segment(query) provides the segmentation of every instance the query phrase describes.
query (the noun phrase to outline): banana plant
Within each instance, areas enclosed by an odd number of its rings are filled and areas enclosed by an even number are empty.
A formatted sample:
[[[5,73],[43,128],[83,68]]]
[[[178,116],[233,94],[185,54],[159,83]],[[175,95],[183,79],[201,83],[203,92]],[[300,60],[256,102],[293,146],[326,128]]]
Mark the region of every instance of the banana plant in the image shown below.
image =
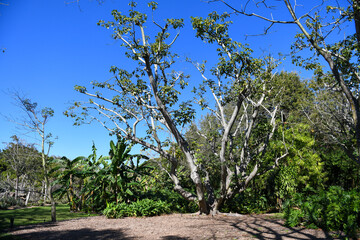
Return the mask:
[[[61,198],[66,194],[69,202],[70,208],[73,212],[77,210],[76,198],[77,196],[74,190],[74,184],[75,178],[83,179],[84,174],[80,166],[78,165],[80,162],[85,160],[85,157],[80,156],[72,160],[65,157],[59,159],[55,159],[51,162],[55,164],[55,166],[49,173],[55,173],[56,179],[53,183],[53,185],[60,185],[61,187],[54,191],[54,195]]]
[[[112,141],[110,141],[110,151],[109,153],[111,161],[109,167],[110,176],[110,180],[112,184],[112,190],[116,199],[114,200],[117,202],[128,202],[137,198],[135,191],[140,187],[142,183],[138,181],[141,174],[144,174],[149,167],[146,166],[146,161],[140,164],[140,160],[148,160],[148,157],[140,154],[136,154],[134,155],[130,154],[131,148],[126,142],[125,139],[118,139],[116,144]]]
[[[109,165],[107,161],[110,158],[107,156],[97,156],[97,151],[94,142],[92,148],[92,153],[85,159],[84,170],[84,185],[80,193],[82,206],[87,208],[89,210],[96,211],[101,210],[106,203],[108,196],[107,190],[109,187],[108,179],[107,178],[109,174],[108,171],[108,167]]]
[[[61,197],[66,194],[68,198],[71,210],[75,211],[79,208],[85,208],[89,210],[98,211],[104,209],[107,203],[116,202],[128,202],[136,200],[139,192],[144,183],[140,176],[147,173],[149,168],[146,163],[147,157],[140,154],[130,154],[131,148],[124,139],[119,139],[116,144],[110,140],[110,149],[109,156],[97,156],[95,144],[92,147],[92,154],[87,157],[78,157],[71,161],[65,157],[53,161],[57,163],[55,168],[51,171],[57,173],[57,180],[53,183],[62,185],[56,192],[57,196]],[[74,186],[74,179],[80,179],[81,187],[78,186],[78,190],[75,195]]]

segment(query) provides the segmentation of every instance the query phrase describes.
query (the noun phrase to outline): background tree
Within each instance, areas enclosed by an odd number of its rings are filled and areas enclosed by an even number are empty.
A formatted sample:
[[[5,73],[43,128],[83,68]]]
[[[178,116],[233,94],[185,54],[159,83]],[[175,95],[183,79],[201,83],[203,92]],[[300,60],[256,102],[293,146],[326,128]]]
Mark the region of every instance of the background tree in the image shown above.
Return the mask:
[[[31,191],[31,182],[34,184],[32,180],[41,168],[40,159],[40,154],[36,149],[33,144],[28,144],[23,140],[20,139],[15,135],[11,137],[13,141],[7,144],[7,146],[2,152],[2,156],[4,160],[4,165],[8,167],[7,173],[13,173],[15,176],[15,199],[17,199],[19,195],[20,185],[19,187],[21,177],[29,184],[27,187],[29,195]],[[23,190],[23,186],[21,190]]]
[[[325,165],[325,170],[328,175],[327,185],[336,185],[341,186],[347,190],[356,188],[359,176],[359,165],[348,157],[353,154],[355,141],[353,137],[353,131],[352,126],[353,122],[351,109],[345,97],[335,83],[331,75],[325,75],[320,79],[313,80],[310,86],[314,93],[314,99],[309,111],[306,116],[311,124],[318,149],[320,155],[324,161]]]
[[[259,210],[256,205],[262,197],[268,203],[261,207],[262,211],[280,204],[285,200],[306,187],[321,188],[326,175],[323,171],[323,164],[317,151],[314,134],[303,111],[309,111],[309,106],[313,105],[312,98],[312,93],[305,82],[302,82],[296,73],[282,72],[273,76],[268,84],[272,90],[267,95],[266,101],[262,102],[265,108],[273,108],[277,106],[282,113],[282,121],[278,119],[280,127],[275,132],[273,138],[269,139],[267,150],[260,159],[263,167],[270,163],[278,157],[279,152],[288,152],[288,155],[283,157],[280,168],[271,172],[259,170],[257,176],[260,180],[255,180],[254,184],[248,183],[251,189],[235,196],[236,200],[232,201],[221,209],[228,211],[236,211]],[[219,179],[221,175],[217,166],[216,155],[221,147],[222,131],[221,121],[213,114],[208,114],[199,121],[198,125],[192,125],[186,134],[186,138],[196,151],[197,158],[207,163],[203,164],[213,176]],[[252,152],[264,137],[264,133],[268,135],[268,128],[265,110],[260,108],[252,136],[249,140],[249,149],[245,151],[249,154],[254,154]],[[232,130],[231,140],[235,151],[241,152],[244,136],[238,133],[244,130]],[[226,117],[231,116],[233,107],[229,104],[224,110]],[[245,129],[240,120],[236,120],[236,126],[240,129]],[[287,146],[287,151],[284,145],[284,138]],[[250,163],[248,169],[254,166]],[[217,181],[212,178],[212,184]],[[239,153],[233,152],[234,157]],[[247,114],[253,114],[249,110]],[[240,115],[243,119],[246,115]],[[265,175],[260,177],[260,173]],[[230,210],[229,206],[233,206]]]
[[[337,1],[332,3],[326,2],[326,7],[324,1],[319,1],[319,5],[303,6],[310,11],[300,15],[297,14],[299,7],[296,3],[296,0],[293,4],[288,0],[283,0],[283,6],[277,6],[279,9],[289,11],[291,18],[287,20],[281,20],[271,17],[277,15],[273,14],[269,17],[257,13],[249,12],[249,5],[247,4],[239,8],[223,0],[216,0],[223,3],[236,13],[248,16],[259,17],[270,24],[265,33],[275,24],[292,24],[297,27],[300,32],[295,36],[296,40],[292,47],[292,57],[294,63],[305,68],[314,70],[317,75],[321,77],[325,74],[321,65],[320,57],[325,61],[330,71],[331,77],[335,80],[337,88],[344,96],[347,102],[344,111],[348,109],[351,113],[351,121],[349,126],[351,130],[351,138],[347,141],[355,141],[351,151],[345,149],[346,154],[352,159],[360,164],[360,107],[359,85],[360,81],[359,68],[360,26],[360,8],[358,0],[352,0],[341,6]],[[262,6],[267,10],[271,11],[277,7],[273,6],[267,8],[266,0],[260,2],[264,4],[256,4],[256,8]],[[297,54],[309,50],[313,52],[313,56],[305,57]],[[355,31],[349,30],[345,26],[351,22],[355,25]]]

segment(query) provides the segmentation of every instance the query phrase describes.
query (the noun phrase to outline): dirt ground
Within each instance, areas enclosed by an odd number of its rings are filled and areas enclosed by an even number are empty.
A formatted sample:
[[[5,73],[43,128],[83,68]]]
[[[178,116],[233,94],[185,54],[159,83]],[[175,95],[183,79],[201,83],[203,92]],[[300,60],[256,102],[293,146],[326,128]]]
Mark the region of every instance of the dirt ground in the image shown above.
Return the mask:
[[[202,239],[299,239],[333,239],[321,230],[306,229],[302,228],[290,228],[284,227],[284,221],[266,214],[260,215],[222,216],[201,216],[194,214],[173,214],[154,217],[140,218],[108,219],[104,216],[100,216],[84,218],[58,222],[53,224],[49,223],[27,226],[18,227],[12,230],[10,234],[18,236],[22,239],[51,240],[66,240],[79,239],[83,240],[98,239],[146,239],[179,240]]]

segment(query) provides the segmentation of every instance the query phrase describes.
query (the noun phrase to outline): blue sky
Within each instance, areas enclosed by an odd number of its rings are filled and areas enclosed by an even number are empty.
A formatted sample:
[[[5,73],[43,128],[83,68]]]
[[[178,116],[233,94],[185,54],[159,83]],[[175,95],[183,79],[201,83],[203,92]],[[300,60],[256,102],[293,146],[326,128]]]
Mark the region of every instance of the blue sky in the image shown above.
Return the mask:
[[[130,61],[125,57],[119,43],[111,39],[111,31],[96,25],[99,20],[111,20],[111,10],[116,9],[124,13],[128,11],[127,0],[107,0],[100,6],[96,1],[80,0],[80,6],[74,3],[67,4],[62,0],[23,0],[15,1],[7,0],[8,6],[0,5],[0,48],[6,51],[0,54],[0,113],[4,116],[0,116],[0,148],[5,148],[4,142],[9,142],[12,135],[16,134],[30,142],[35,142],[36,140],[23,135],[16,129],[16,125],[6,120],[5,116],[19,118],[23,115],[7,92],[12,91],[19,91],[42,107],[50,107],[55,110],[55,114],[46,127],[57,138],[50,154],[72,158],[81,155],[88,156],[91,152],[91,145],[94,140],[100,154],[107,155],[110,138],[106,130],[96,123],[75,127],[71,119],[66,117],[62,114],[70,105],[74,101],[84,99],[82,95],[73,90],[75,85],[82,85],[89,86],[92,80],[103,81],[111,77],[109,70],[110,66],[114,65],[125,68],[131,65]],[[199,0],[185,0],[181,1],[161,0],[155,18],[159,22],[166,18],[185,18],[185,27],[173,49],[183,58],[189,57],[199,61],[206,59],[211,63],[216,57],[216,53],[211,48],[195,38],[195,32],[191,29],[190,16],[204,16],[215,10],[219,12],[228,11],[223,5],[216,3],[209,4]],[[265,37],[252,37],[245,39],[244,35],[261,33],[264,28],[264,22],[253,18],[237,17],[231,31],[233,39],[242,42],[247,42],[255,51],[255,56],[261,56],[263,52],[276,54],[279,52],[288,53],[296,30],[286,26],[277,27],[275,33]],[[195,84],[201,80],[191,65],[184,62],[181,65],[182,70],[192,75],[191,81]],[[279,68],[289,71],[299,70],[290,64],[289,60]],[[140,9],[145,6],[144,1],[140,1]],[[304,74],[306,78],[310,74]]]

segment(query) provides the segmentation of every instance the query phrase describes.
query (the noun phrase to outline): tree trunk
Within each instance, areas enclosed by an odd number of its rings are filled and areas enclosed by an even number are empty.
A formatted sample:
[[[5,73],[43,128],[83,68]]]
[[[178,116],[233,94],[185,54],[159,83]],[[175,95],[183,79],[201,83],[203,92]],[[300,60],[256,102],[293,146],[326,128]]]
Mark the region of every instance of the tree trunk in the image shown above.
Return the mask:
[[[195,163],[194,158],[190,152],[189,145],[187,141],[183,137],[177,128],[174,122],[165,105],[160,98],[158,94],[158,84],[157,79],[154,75],[151,68],[152,64],[148,53],[143,55],[146,63],[146,71],[149,78],[150,82],[157,105],[168,127],[168,129],[174,137],[180,148],[185,155],[185,157],[191,172],[190,176],[196,188],[197,197],[199,208],[200,214],[209,214],[208,205],[206,201],[201,178],[198,172],[198,167]]]
[[[41,192],[41,193],[40,197],[45,195],[44,181],[42,181]]]
[[[18,195],[19,181],[19,176],[16,176],[15,189],[15,199],[18,199]]]
[[[194,161],[190,153],[188,152],[183,151],[188,159],[188,162],[187,160],[190,169],[192,182],[195,184],[196,189],[196,193],[198,201],[199,208],[200,214],[209,214],[209,212],[208,205],[206,201],[205,196],[203,185],[201,178],[198,172],[198,168],[194,163]]]
[[[47,188],[46,189],[48,193],[48,196],[50,200],[51,204],[51,220],[52,222],[56,222],[56,210],[55,201],[52,194],[51,188],[47,174],[45,175],[46,185],[47,186],[49,187]],[[46,195],[45,196],[46,198]]]
[[[116,201],[116,204],[118,204],[118,194],[117,190],[118,186],[117,183],[118,185],[117,180],[117,173],[115,176],[115,182],[113,188],[114,193]]]
[[[43,135],[42,137],[42,164],[44,173],[45,183],[45,191],[48,191],[49,198],[51,203],[51,216],[52,222],[56,222],[56,212],[55,201],[53,197],[49,180],[48,172],[47,169],[46,156],[44,152],[44,146],[45,140]],[[48,194],[45,194],[44,197],[44,205],[45,203],[46,195]]]
[[[47,184],[45,180],[44,185],[44,192],[43,205],[47,204],[46,203],[47,191],[48,193],[47,188]]]
[[[357,122],[355,122],[356,126],[355,127],[355,132],[357,143],[357,163],[360,164],[360,120],[360,114],[359,97],[356,97],[356,108]],[[360,44],[360,0],[353,0],[353,4],[354,18],[357,41],[357,44]]]
[[[72,174],[70,174],[69,185],[69,194],[71,207],[71,211],[76,211],[76,205],[74,199],[73,183],[72,177],[73,178]]]
[[[28,192],[26,197],[25,206],[29,205],[28,204],[28,200],[29,202],[31,191],[31,187]]]
[[[223,198],[220,198],[216,199],[216,200],[212,209],[211,212],[212,215],[217,215],[215,214],[219,213],[219,210],[223,203]]]
[[[207,214],[205,215],[209,214],[209,208],[207,203],[204,197],[203,199],[199,199],[199,202],[198,202],[200,214]],[[198,195],[197,193],[198,197],[200,196],[203,196],[204,195],[202,191],[200,192],[197,191]],[[198,189],[198,186],[197,187]]]
[[[55,201],[52,195],[51,191],[50,189],[50,193],[51,207],[51,220],[52,222],[56,222],[56,208]]]
[[[360,41],[360,1],[358,0],[353,0],[353,4],[354,18],[356,34],[357,40],[359,45]]]

